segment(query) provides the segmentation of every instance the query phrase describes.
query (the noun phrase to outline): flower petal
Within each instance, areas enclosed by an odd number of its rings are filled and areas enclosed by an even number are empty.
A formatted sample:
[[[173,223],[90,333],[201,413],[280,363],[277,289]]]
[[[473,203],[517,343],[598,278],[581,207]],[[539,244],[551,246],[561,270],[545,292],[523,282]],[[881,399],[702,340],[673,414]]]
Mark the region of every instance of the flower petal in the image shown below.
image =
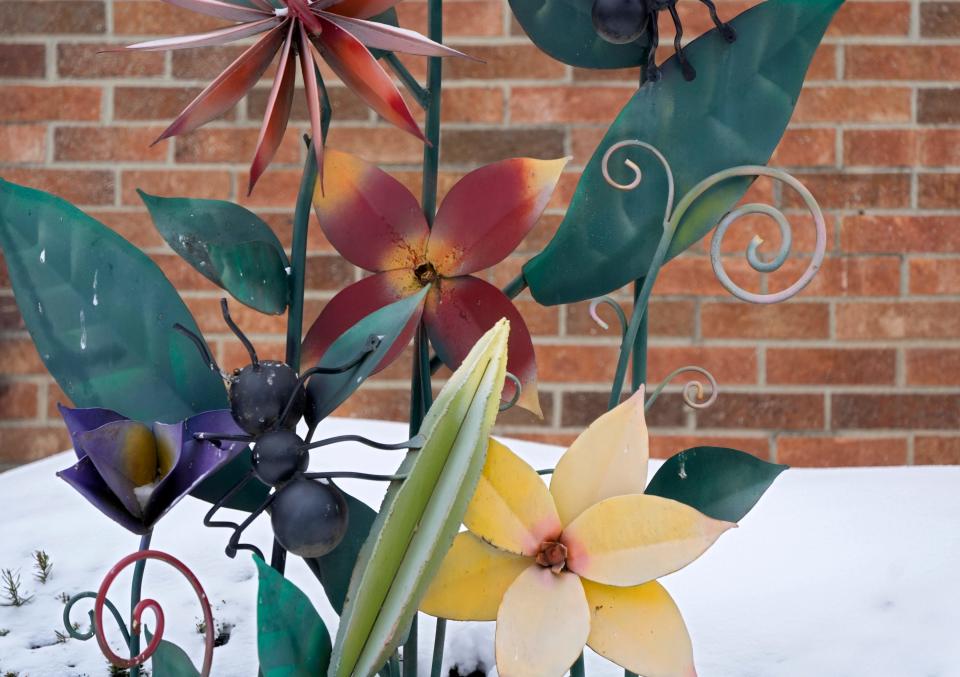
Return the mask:
[[[77,443],[76,436],[81,433],[95,429],[105,424],[120,420],[129,420],[122,415],[109,409],[101,408],[70,408],[58,403],[59,412],[71,436],[78,459],[87,456],[81,446]]]
[[[108,517],[135,534],[142,535],[149,530],[143,523],[131,514],[103,479],[89,457],[85,457],[73,466],[57,472],[57,476],[64,480],[75,489],[95,507]]]
[[[283,26],[274,29],[247,49],[192,101],[159,137],[157,141],[193,130],[221,115],[233,106],[258,81],[269,65],[284,39],[285,31]]]
[[[76,438],[106,483],[128,511],[137,518],[142,518],[143,511],[134,489],[151,484],[157,479],[158,467],[157,445],[152,430],[140,422],[128,420],[122,420],[109,423],[94,430],[77,434]]]
[[[383,271],[403,268],[412,269],[423,263],[429,229],[417,200],[403,184],[374,165],[348,153],[328,148],[325,161],[329,170],[322,190],[314,191],[314,206],[320,225],[329,241],[343,257],[353,264],[370,271]]]
[[[329,301],[308,331],[303,343],[301,362],[306,367],[315,365],[334,341],[357,322],[376,310],[420,290],[421,286],[412,272],[408,270],[398,270],[377,274],[363,279],[345,288]],[[422,311],[417,310],[412,317],[407,327],[384,358],[376,371],[383,369],[393,361],[409,343],[420,320]]]
[[[525,158],[514,158],[484,166],[469,173],[453,186],[438,209],[428,247],[428,257],[440,274],[448,277],[469,274],[489,267],[499,262],[515,249],[536,223],[550,198],[568,158],[547,161]]]
[[[440,280],[439,286],[430,292],[427,299],[425,318],[430,338],[441,360],[452,369],[457,368],[475,342],[501,318],[507,317],[511,327],[508,348],[508,371],[519,379],[522,389],[517,404],[538,416],[542,416],[537,389],[535,356],[531,337],[522,316],[502,292],[491,284],[474,277],[465,276]],[[508,381],[504,388],[503,397],[508,400],[514,395],[515,385]]]
[[[644,390],[642,388],[626,401],[597,419],[578,437],[557,463],[549,486],[564,525],[568,524],[586,509],[603,500],[614,496],[644,493],[649,459],[648,436],[644,413]]]
[[[497,611],[505,592],[520,573],[530,565],[529,559],[502,551],[488,544],[469,532],[461,532],[456,537],[421,603],[420,610],[434,616],[453,620],[476,621],[494,621],[497,616]]]
[[[567,564],[570,570],[590,580],[613,586],[635,586],[679,570],[697,558],[723,533],[736,524],[710,518],[681,503],[655,496],[634,494],[609,498],[587,509],[565,528],[561,539],[568,549]]]
[[[505,677],[562,677],[580,654],[589,634],[590,615],[582,583],[577,575],[566,572],[554,575],[551,570],[534,564],[521,573],[506,592],[498,612],[495,641],[497,672]]]
[[[268,98],[261,128],[250,170],[248,189],[248,196],[252,191],[254,186],[273,158],[282,140],[287,126],[292,104],[295,87],[296,73],[294,59],[291,54],[293,39],[294,23],[291,21],[280,55],[277,72]]]
[[[332,13],[320,11],[320,15],[350,33],[368,48],[372,48],[424,56],[455,56],[471,58],[459,51],[436,42],[414,31],[378,22],[342,16]]]
[[[221,0],[164,0],[166,3],[203,14],[228,20],[245,22],[258,20],[275,15],[261,9],[239,5]]]
[[[173,424],[154,423],[154,433],[157,441],[158,459],[170,458],[174,461],[170,470],[157,484],[144,510],[144,521],[152,525],[193,489],[243,451],[247,445],[242,442],[223,441],[219,447],[207,441],[195,439],[188,431],[197,429],[229,435],[239,435],[243,433],[227,409],[202,413],[187,420]]]
[[[552,497],[536,471],[504,445],[491,438],[488,444],[487,454],[480,481],[467,509],[463,522],[468,529],[488,543],[502,550],[530,557],[535,556],[544,540],[557,540],[561,531],[561,523]]]
[[[321,19],[323,29],[320,35],[313,36],[324,59],[339,78],[385,120],[408,132],[419,139],[426,140],[396,85],[365,46],[348,32],[326,19]]]
[[[322,188],[324,173],[324,157],[325,141],[321,111],[320,90],[318,81],[317,66],[319,59],[314,47],[310,41],[306,30],[302,24],[298,24],[300,39],[298,46],[300,55],[301,73],[305,85],[308,113],[311,125],[311,132],[314,140],[311,145],[316,157],[318,182]]]
[[[383,13],[400,3],[400,0],[342,0],[327,8],[327,10],[342,16],[364,19],[370,18]]]
[[[203,33],[158,39],[127,45],[116,50],[121,51],[125,50],[150,51],[191,48],[226,44],[268,31],[280,23],[281,19],[274,16],[260,20],[226,27]]]
[[[591,613],[591,625],[588,644],[594,651],[628,670],[646,677],[695,677],[691,640],[679,610],[668,592],[656,581],[633,587],[611,587],[584,579],[582,581]]]

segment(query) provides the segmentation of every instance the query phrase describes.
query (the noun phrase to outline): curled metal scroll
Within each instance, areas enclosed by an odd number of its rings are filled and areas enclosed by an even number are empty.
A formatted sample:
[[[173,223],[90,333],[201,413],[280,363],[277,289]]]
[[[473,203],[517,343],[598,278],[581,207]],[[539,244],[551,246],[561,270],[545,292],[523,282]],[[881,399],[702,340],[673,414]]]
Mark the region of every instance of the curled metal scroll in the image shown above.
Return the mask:
[[[156,559],[165,562],[183,574],[193,588],[198,597],[203,611],[205,627],[205,649],[201,677],[208,677],[211,671],[214,642],[214,623],[211,608],[205,592],[194,574],[179,560],[164,552],[149,549],[135,552],[123,558],[107,573],[97,593],[81,593],[70,600],[64,611],[64,621],[71,636],[80,639],[88,639],[95,636],[103,654],[111,664],[123,668],[130,668],[145,662],[156,652],[163,637],[165,618],[159,603],[151,599],[144,599],[137,603],[132,612],[132,626],[128,632],[118,611],[107,598],[109,587],[123,569],[141,560]],[[148,609],[154,614],[156,627],[147,648],[132,658],[124,658],[113,651],[108,642],[104,630],[104,607],[108,608],[118,623],[125,640],[129,641],[131,634],[138,635],[141,630],[142,614]],[[91,613],[91,631],[85,634],[75,630],[69,620],[70,611],[78,600],[95,596],[94,609]]]
[[[675,184],[672,170],[666,158],[657,148],[650,144],[636,139],[619,141],[610,146],[604,154],[601,163],[601,170],[603,178],[610,186],[623,191],[629,191],[639,186],[643,179],[643,173],[639,166],[632,160],[628,158],[624,160],[624,165],[630,169],[634,174],[632,181],[626,184],[622,184],[610,177],[609,164],[613,154],[622,148],[633,147],[638,147],[646,150],[656,157],[664,169],[668,187],[664,218],[664,222],[669,221],[674,204]]]
[[[707,370],[699,366],[687,365],[679,368],[670,373],[650,394],[645,403],[645,411],[649,409],[672,380],[681,374],[688,372],[694,372],[703,376],[709,384],[710,390],[709,397],[705,397],[705,391],[704,384],[699,380],[694,379],[686,382],[682,390],[684,404],[695,409],[706,409],[716,402],[719,395],[719,388],[715,377]]]
[[[518,377],[510,372],[505,372],[505,378],[513,383],[515,387],[514,389],[514,393],[510,400],[506,402],[501,402],[499,409],[500,413],[506,411],[514,407],[519,400],[522,392],[522,385]]]
[[[594,322],[604,330],[609,330],[609,324],[600,317],[598,313],[598,309],[600,305],[605,305],[613,309],[616,314],[620,326],[621,336],[626,333],[628,325],[628,321],[624,311],[618,302],[609,296],[601,296],[590,301],[589,308],[589,313]]]

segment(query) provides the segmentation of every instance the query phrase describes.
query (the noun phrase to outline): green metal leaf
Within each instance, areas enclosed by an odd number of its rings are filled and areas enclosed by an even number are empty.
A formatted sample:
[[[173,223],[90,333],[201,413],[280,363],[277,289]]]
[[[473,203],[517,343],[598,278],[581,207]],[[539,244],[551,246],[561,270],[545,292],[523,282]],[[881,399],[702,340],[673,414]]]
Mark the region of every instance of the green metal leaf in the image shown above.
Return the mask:
[[[421,291],[377,310],[368,315],[348,329],[330,345],[318,362],[318,366],[332,368],[351,363],[364,348],[372,337],[379,341],[376,348],[355,367],[340,374],[318,375],[311,377],[307,387],[309,393],[308,406],[305,417],[309,425],[314,425],[332,412],[352,394],[374,371],[394,345],[417,310],[423,303],[429,287],[424,287]]]
[[[304,559],[308,566],[321,583],[332,607],[338,614],[342,613],[352,574],[362,548],[369,534],[377,515],[376,511],[341,489],[347,503],[349,519],[346,533],[343,539],[334,550],[322,557]]]
[[[499,398],[504,382],[509,324],[504,319],[482,337],[452,376],[425,417],[420,432],[426,436],[425,447],[408,455],[397,472],[407,475],[405,481],[392,483],[355,568],[343,612],[329,672],[330,677],[363,677],[375,674],[403,639],[432,578],[453,541],[482,471],[489,435],[499,407]]]
[[[644,32],[638,40],[625,44],[613,44],[601,38],[594,28],[591,13],[592,2],[585,0],[510,0],[510,5],[516,18],[532,41],[542,50],[555,59],[574,66],[601,69],[627,68],[646,64],[651,46],[649,32]]]
[[[765,164],[781,138],[795,106],[808,65],[830,21],[843,0],[769,0],[744,12],[732,21],[739,38],[730,45],[714,29],[695,41],[685,51],[698,72],[695,81],[685,81],[675,55],[663,65],[661,81],[645,83],[621,111],[586,167],[564,219],[548,246],[524,266],[524,275],[537,302],[548,305],[572,302],[604,295],[646,275],[661,236],[668,191],[666,172],[650,152],[639,148],[622,148],[610,157],[610,176],[622,184],[629,184],[637,174],[623,163],[629,158],[642,169],[642,180],[633,190],[621,190],[606,183],[601,165],[608,148],[621,141],[640,140],[660,149],[672,167],[676,183],[676,201],[707,176],[732,166]],[[683,217],[668,255],[674,257],[705,235],[744,194],[752,179],[740,178],[724,182],[706,192]]]
[[[185,651],[176,645],[166,640],[161,640],[156,651],[151,658],[152,673],[157,677],[200,677],[200,673],[193,664]],[[145,629],[145,633],[148,644],[152,639],[152,633]]]
[[[262,677],[313,677],[324,674],[329,664],[331,652],[331,641],[326,626],[306,595],[301,590],[258,557],[254,556],[259,575],[257,618],[257,645]]]
[[[717,447],[695,447],[681,452],[668,459],[651,480],[645,493],[675,500],[690,506],[713,518],[736,523],[747,514],[773,482],[788,466],[765,462],[747,453],[733,449]]]
[[[220,376],[210,371],[193,344],[171,328],[178,322],[200,335],[196,323],[170,282],[148,257],[110,229],[57,196],[0,180],[0,241],[20,311],[46,367],[77,407],[105,407],[142,422],[176,422],[203,411],[228,408],[227,395]]]
[[[267,314],[282,314],[287,307],[289,292],[287,268],[290,264],[282,246],[270,227],[256,215],[243,207],[227,201],[185,198],[168,198],[153,196],[138,190],[159,232],[173,250],[205,277],[228,292],[241,303]]]

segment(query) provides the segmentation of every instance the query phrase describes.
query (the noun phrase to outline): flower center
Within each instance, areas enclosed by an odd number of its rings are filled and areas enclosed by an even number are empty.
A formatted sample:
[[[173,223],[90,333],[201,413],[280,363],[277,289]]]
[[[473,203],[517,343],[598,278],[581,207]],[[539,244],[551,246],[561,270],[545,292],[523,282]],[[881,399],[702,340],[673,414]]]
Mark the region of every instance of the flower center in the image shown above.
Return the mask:
[[[421,286],[426,286],[436,281],[439,276],[436,270],[432,264],[427,262],[416,267],[414,272]]]
[[[541,545],[538,553],[536,557],[536,563],[545,568],[549,568],[555,574],[559,574],[566,566],[567,550],[566,546],[559,542],[555,541],[545,541]]]

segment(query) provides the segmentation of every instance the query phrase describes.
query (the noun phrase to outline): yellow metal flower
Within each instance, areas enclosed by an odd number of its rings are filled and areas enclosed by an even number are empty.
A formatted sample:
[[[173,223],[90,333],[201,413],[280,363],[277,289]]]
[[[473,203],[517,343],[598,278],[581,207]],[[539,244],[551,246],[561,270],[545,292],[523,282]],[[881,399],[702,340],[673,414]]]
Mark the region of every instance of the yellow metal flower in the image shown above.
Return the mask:
[[[558,462],[548,490],[538,473],[506,447],[491,439],[481,480],[463,521],[468,530],[459,534],[420,607],[426,613],[451,620],[496,621],[496,662],[500,677],[550,677],[563,675],[586,645],[610,660],[645,677],[690,677],[695,675],[691,644],[683,619],[671,597],[654,579],[678,570],[700,556],[732,523],[713,519],[684,504],[644,493],[649,455],[643,391],[601,417],[579,436]]]

